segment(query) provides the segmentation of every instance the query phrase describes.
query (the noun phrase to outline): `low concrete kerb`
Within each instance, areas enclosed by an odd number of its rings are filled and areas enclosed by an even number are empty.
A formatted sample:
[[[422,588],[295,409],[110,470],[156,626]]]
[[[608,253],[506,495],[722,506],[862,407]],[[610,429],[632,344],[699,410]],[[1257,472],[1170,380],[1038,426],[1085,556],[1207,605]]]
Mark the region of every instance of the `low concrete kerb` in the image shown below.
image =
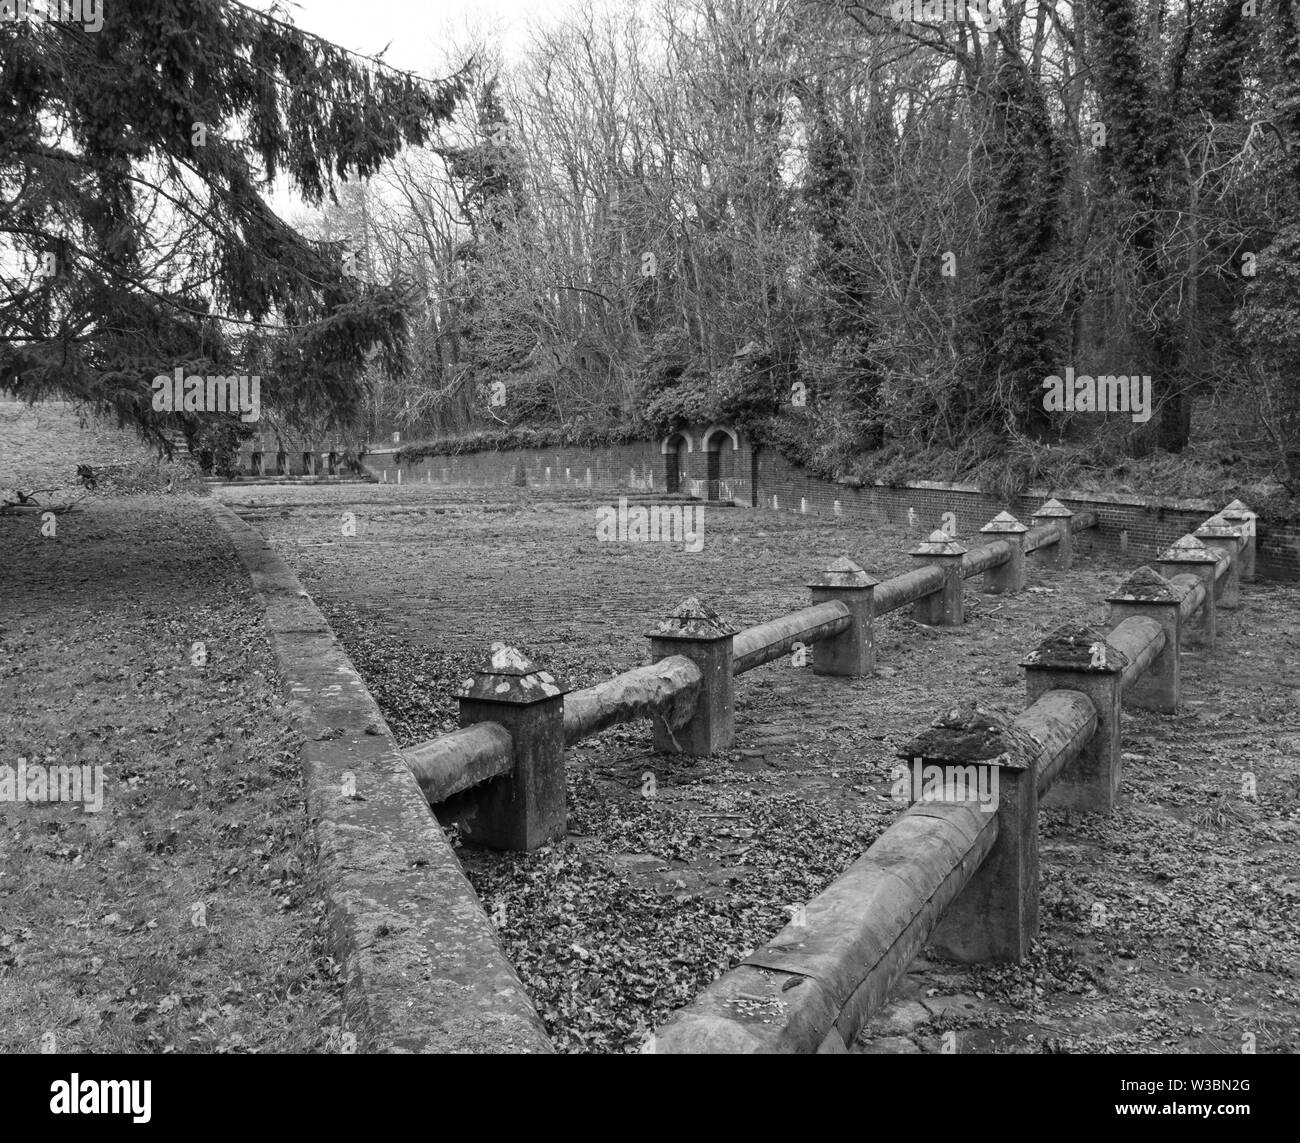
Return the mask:
[[[343,970],[345,1029],[356,1033],[359,1049],[393,1053],[544,1053],[554,1051],[535,1009],[373,699],[330,628],[287,564],[226,505],[207,503],[250,575],[254,592],[265,608],[268,633],[296,730],[301,734],[308,812],[315,833],[330,922],[332,949]]]

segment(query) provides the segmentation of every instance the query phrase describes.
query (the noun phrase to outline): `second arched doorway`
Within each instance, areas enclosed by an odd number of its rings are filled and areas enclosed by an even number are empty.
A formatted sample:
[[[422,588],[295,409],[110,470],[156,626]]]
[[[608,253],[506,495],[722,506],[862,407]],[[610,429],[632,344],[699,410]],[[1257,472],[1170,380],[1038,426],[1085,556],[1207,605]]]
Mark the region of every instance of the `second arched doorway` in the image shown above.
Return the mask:
[[[707,499],[711,501],[731,498],[732,485],[735,479],[735,454],[738,447],[738,440],[733,430],[721,427],[712,427],[704,435],[702,442],[706,455]]]
[[[669,493],[678,493],[685,490],[689,477],[689,453],[693,450],[689,437],[681,433],[677,433],[665,438],[661,443],[661,450],[664,460],[665,487]]]

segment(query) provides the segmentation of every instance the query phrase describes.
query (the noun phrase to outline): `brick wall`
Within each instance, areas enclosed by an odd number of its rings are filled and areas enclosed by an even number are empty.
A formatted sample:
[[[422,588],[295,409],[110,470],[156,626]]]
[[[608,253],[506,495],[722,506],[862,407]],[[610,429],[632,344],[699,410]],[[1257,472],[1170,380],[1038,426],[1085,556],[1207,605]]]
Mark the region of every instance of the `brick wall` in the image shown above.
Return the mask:
[[[753,505],[752,452],[744,436],[720,428],[692,427],[661,441],[644,441],[598,449],[572,448],[527,449],[432,457],[418,463],[402,465],[402,481],[467,486],[513,484],[518,464],[522,463],[531,487],[567,486],[609,490],[676,491],[703,499],[709,499],[710,451],[715,452],[716,499]],[[365,464],[376,476],[395,482],[397,474],[396,449],[390,446],[366,453]]]
[[[981,542],[979,527],[1005,508],[1028,525],[1032,513],[1050,493],[1075,511],[1091,510],[1098,515],[1099,528],[1084,540],[1126,557],[1134,566],[1147,561],[1229,501],[1230,495],[1219,501],[1147,499],[1129,495],[1076,494],[1038,489],[1005,503],[970,486],[923,482],[891,487],[829,481],[810,476],[770,449],[754,449],[743,434],[731,435],[715,427],[693,427],[664,441],[648,441],[600,449],[563,448],[491,452],[432,458],[403,470],[403,480],[461,485],[512,484],[521,460],[531,487],[564,486],[611,490],[668,491],[675,468],[681,466],[680,492],[708,499],[711,449],[716,451],[717,498],[763,509],[821,515],[833,514],[866,522],[885,521],[938,529],[945,513],[953,513],[959,539],[969,547]],[[1256,564],[1261,575],[1291,579],[1300,577],[1300,520],[1259,522]],[[397,478],[392,452],[368,453],[365,464],[378,475],[385,470],[390,483]]]
[[[561,448],[472,453],[428,458],[416,464],[402,464],[402,481],[465,486],[492,486],[513,484],[518,466],[522,463],[531,487],[543,489],[549,486],[588,487],[601,490],[634,489],[661,491],[665,490],[665,459],[654,442],[638,442],[600,449]],[[394,449],[368,452],[363,463],[376,475],[394,483],[398,474]]]

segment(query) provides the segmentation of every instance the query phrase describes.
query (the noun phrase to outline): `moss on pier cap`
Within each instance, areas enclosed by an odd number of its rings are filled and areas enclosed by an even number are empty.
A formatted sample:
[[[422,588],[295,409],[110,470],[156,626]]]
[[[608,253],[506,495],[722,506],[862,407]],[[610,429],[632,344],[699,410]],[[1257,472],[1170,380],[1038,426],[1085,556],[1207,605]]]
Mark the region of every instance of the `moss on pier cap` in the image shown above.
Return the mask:
[[[806,587],[864,589],[876,586],[880,581],[864,570],[847,557],[838,557],[817,578],[805,585]]]
[[[1102,634],[1082,625],[1066,624],[1051,632],[1021,663],[1022,667],[1103,674],[1121,672],[1129,663],[1128,657],[1107,642]]]
[[[1231,522],[1222,515],[1218,514],[1209,518],[1193,533],[1196,538],[1226,538],[1240,540],[1244,538],[1244,531],[1242,527]]]
[[[1012,716],[972,700],[949,709],[899,751],[896,756],[909,761],[920,759],[925,762],[946,763],[991,763],[1010,769],[1027,769],[1040,746],[1029,733],[1016,726]]]
[[[1127,602],[1131,601],[1179,603],[1184,595],[1174,584],[1149,565],[1144,565],[1135,571],[1120,585],[1115,594],[1108,597],[1106,602]]]
[[[1026,532],[1030,529],[1005,510],[1000,512],[987,523],[979,529],[981,533],[1002,534],[1017,534]]]
[[[1235,500],[1219,512],[1218,516],[1239,527],[1241,531],[1243,541],[1247,540],[1254,532],[1257,515],[1249,507],[1239,500]]]
[[[1185,535],[1159,555],[1158,561],[1162,563],[1214,563],[1218,561],[1218,553],[1209,549],[1195,536],[1189,533]]]
[[[960,556],[966,553],[967,549],[939,529],[930,534],[926,540],[908,554],[915,556]]]
[[[475,669],[473,677],[466,679],[455,693],[456,698],[519,704],[536,702],[559,696],[568,692],[569,687],[548,672],[540,671],[517,649],[500,642],[493,642],[488,654]]]
[[[1054,517],[1070,517],[1075,514],[1055,498],[1049,498],[1038,510],[1033,513],[1033,518]]]
[[[734,630],[708,605],[693,596],[683,601],[670,616],[662,620],[647,634],[653,638],[708,640],[720,639],[735,634]]]

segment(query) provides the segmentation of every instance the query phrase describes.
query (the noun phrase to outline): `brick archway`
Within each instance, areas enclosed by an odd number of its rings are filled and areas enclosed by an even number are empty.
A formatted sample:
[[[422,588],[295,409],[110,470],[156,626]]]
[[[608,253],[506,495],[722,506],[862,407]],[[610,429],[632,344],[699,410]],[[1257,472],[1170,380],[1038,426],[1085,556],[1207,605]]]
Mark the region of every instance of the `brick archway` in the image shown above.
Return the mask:
[[[664,458],[664,473],[666,490],[670,493],[680,493],[689,478],[689,454],[694,451],[690,435],[679,431],[661,440],[661,453]]]
[[[738,437],[734,430],[723,426],[712,426],[703,434],[703,446],[706,456],[706,479],[707,499],[714,502],[723,498],[723,484],[735,479],[735,461],[739,446]],[[730,438],[730,449],[725,443]]]

